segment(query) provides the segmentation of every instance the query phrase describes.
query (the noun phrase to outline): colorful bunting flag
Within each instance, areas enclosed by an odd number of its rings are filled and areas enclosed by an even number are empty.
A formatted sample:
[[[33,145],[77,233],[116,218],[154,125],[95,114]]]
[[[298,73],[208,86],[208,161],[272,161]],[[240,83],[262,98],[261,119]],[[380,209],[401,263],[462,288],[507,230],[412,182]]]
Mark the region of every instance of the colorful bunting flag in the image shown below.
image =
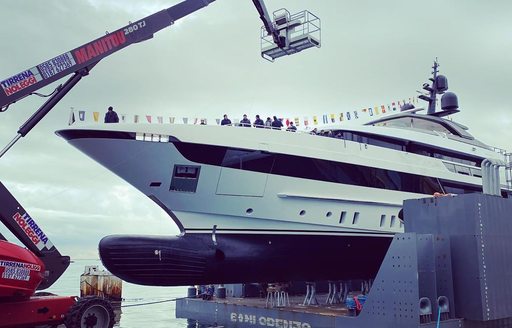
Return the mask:
[[[361,118],[361,113],[367,113],[368,117],[364,116],[364,118],[372,117],[378,115],[383,115],[400,110],[402,106],[408,103],[412,104],[418,102],[417,97],[409,97],[404,99],[377,106],[364,108],[357,110],[350,110],[338,113],[322,114],[322,123],[327,124],[352,120],[357,120]],[[278,118],[285,126],[289,126],[292,122],[297,126],[303,123],[306,127],[310,125],[320,125],[318,114],[311,116],[304,116],[302,122],[300,117],[294,117]],[[90,115],[84,110],[77,111],[78,115],[78,118],[75,117],[75,112],[73,107],[71,107],[68,124],[73,124],[77,119],[81,121],[86,121],[86,115]],[[207,124],[207,118],[199,118],[197,117],[192,119],[194,124]],[[101,113],[99,112],[92,112],[94,122],[99,122]],[[126,114],[120,114],[120,122],[126,122],[128,118]],[[164,120],[163,116],[156,116],[157,122],[160,124],[164,124]],[[145,115],[147,122],[152,124],[152,115]],[[169,124],[175,124],[175,117],[169,117]],[[134,122],[139,124],[139,115],[134,115]],[[183,117],[183,124],[188,124],[189,118]],[[221,118],[215,118],[216,125],[220,125]],[[234,125],[238,125],[241,119],[234,119]],[[311,123],[310,117],[312,117],[312,121]]]

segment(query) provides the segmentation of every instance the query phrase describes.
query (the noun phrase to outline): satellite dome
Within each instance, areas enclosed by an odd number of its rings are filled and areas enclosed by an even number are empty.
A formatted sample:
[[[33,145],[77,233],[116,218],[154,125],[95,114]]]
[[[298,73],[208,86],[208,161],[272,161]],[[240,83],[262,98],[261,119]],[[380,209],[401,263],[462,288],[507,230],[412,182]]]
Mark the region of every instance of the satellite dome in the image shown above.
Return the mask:
[[[441,98],[441,108],[444,110],[451,110],[458,109],[458,100],[456,95],[452,92],[446,92]]]
[[[448,84],[446,76],[442,75],[438,75],[435,80],[434,84],[438,94],[442,93],[448,90]]]

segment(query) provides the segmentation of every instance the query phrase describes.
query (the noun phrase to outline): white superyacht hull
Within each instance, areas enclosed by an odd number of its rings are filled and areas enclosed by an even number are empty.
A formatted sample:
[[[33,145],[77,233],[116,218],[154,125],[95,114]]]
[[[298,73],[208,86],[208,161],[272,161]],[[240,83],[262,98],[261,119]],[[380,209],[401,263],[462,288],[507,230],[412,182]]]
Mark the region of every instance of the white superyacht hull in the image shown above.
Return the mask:
[[[403,223],[397,217],[404,199],[424,197],[437,190],[434,181],[455,181],[477,189],[480,179],[473,176],[461,176],[447,170],[441,160],[346,140],[269,130],[213,126],[150,126],[116,124],[91,128],[77,127],[57,132],[74,146],[137,188],[166,210],[183,232],[181,236],[164,238],[133,236],[113,236],[105,238],[100,245],[100,253],[107,268],[127,281],[153,285],[174,285],[212,282],[269,281],[287,277],[307,279],[323,279],[373,277],[394,233],[403,231]],[[151,266],[150,273],[140,275],[141,266]],[[175,263],[161,262],[162,252]],[[139,257],[127,252],[137,245]],[[277,270],[275,265],[284,261],[289,264]],[[427,185],[423,190],[411,182]],[[251,269],[251,263],[262,269],[255,271]]]

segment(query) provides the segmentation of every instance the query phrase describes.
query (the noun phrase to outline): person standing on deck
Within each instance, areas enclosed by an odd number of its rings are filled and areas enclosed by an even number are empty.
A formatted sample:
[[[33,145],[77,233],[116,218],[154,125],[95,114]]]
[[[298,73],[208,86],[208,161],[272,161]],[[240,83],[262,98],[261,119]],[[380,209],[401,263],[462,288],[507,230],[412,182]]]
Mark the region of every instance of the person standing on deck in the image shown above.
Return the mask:
[[[116,112],[114,111],[112,106],[109,106],[108,109],[107,114],[106,112],[104,122],[107,123],[117,123],[119,122],[119,118]]]
[[[231,120],[228,118],[227,114],[224,114],[223,119],[221,122],[221,125],[231,125]]]
[[[257,128],[262,128],[266,125],[265,124],[262,119],[261,119],[259,115],[256,115],[256,118],[253,125]]]

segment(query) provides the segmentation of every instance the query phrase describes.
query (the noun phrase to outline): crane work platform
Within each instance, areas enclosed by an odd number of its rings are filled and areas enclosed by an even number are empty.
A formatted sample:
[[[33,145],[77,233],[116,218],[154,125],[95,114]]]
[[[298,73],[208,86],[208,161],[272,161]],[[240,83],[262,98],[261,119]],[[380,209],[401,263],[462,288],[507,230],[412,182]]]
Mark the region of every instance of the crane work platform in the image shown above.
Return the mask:
[[[278,58],[287,55],[291,55],[306,49],[314,47],[321,48],[321,24],[320,20],[317,16],[306,10],[291,15],[287,9],[280,9],[272,13],[273,17],[272,24],[275,30],[279,32],[279,38],[284,42],[280,44],[276,44],[274,37],[270,35],[264,25],[261,29],[261,56],[269,61],[273,61]]]

